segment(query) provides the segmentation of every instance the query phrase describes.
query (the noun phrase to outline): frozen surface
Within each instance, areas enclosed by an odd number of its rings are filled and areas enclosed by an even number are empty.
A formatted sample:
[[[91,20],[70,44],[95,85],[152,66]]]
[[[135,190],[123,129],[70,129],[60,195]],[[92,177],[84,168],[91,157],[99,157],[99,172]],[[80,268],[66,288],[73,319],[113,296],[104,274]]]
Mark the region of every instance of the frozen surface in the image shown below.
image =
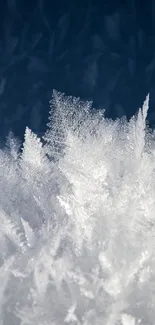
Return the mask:
[[[91,109],[91,103],[81,101],[54,91],[48,127],[43,139],[39,139],[27,126],[22,153],[19,149],[21,144],[10,134],[5,149],[0,151],[0,325],[60,325],[64,324],[75,325],[116,325],[154,324],[155,316],[155,292],[154,288],[155,278],[155,149],[154,132],[150,131],[146,125],[149,97],[147,97],[142,109],[128,122],[125,118],[115,121],[104,119],[104,112]],[[114,27],[110,25],[111,33]]]

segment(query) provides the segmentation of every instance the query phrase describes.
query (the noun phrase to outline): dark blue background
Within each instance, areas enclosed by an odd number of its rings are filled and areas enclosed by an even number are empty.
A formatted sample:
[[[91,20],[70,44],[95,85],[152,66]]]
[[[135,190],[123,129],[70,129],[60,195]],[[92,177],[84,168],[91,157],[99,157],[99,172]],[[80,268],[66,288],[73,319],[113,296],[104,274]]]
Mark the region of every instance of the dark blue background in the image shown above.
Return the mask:
[[[154,92],[155,86],[155,1],[125,0],[127,1],[113,0],[100,1],[72,0],[63,1],[41,0],[1,0],[0,5],[0,133],[1,139],[5,138],[10,129],[19,137],[23,137],[26,124],[39,135],[43,134],[47,121],[49,109],[49,101],[51,97],[53,88],[71,95],[79,96],[83,99],[92,99],[96,108],[106,108],[106,116],[116,118],[126,114],[128,118],[133,115],[142,104],[148,92],[150,92],[151,98],[148,120],[153,128],[155,124],[155,96]]]

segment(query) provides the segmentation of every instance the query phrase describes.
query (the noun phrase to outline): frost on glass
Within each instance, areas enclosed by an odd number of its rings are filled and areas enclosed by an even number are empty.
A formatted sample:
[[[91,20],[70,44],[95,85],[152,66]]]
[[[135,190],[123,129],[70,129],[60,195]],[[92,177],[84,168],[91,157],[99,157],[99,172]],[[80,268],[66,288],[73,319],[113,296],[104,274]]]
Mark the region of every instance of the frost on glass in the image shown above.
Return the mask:
[[[154,286],[155,278],[155,145],[154,132],[149,129],[146,121],[149,98],[148,95],[142,108],[129,121],[124,117],[115,121],[106,119],[103,111],[94,110],[91,102],[83,102],[78,98],[68,97],[54,90],[47,132],[41,140],[27,127],[25,133],[25,139],[21,150],[17,139],[10,133],[6,143],[6,148],[0,152],[0,325],[60,325],[64,324],[75,325],[119,325],[154,324],[155,310],[154,306],[155,294]]]

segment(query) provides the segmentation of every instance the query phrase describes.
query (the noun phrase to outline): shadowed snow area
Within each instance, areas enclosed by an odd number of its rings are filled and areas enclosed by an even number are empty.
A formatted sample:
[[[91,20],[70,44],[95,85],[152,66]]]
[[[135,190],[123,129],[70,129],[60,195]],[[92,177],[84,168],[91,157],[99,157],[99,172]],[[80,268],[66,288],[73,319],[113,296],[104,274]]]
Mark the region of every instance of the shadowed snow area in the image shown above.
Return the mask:
[[[20,144],[10,133],[5,149],[0,151],[0,325],[77,325],[121,325],[153,324],[155,317],[155,291],[154,287],[155,279],[155,135],[146,124],[149,96],[147,97],[142,109],[128,121],[125,117],[115,121],[104,119],[104,111],[93,110],[91,102],[82,102],[76,98],[68,97],[54,90],[48,127],[43,139],[39,139],[30,129],[26,128],[23,150],[20,150]]]

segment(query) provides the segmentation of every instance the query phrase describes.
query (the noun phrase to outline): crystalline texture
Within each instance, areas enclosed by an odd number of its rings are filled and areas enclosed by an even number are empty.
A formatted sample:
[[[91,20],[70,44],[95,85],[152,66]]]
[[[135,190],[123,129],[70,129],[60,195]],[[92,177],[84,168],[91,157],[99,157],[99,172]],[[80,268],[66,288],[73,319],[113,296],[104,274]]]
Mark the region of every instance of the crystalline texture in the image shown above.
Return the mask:
[[[154,133],[147,128],[146,121],[149,97],[147,97],[142,109],[128,122],[125,118],[114,121],[105,119],[103,111],[93,110],[91,101],[84,103],[78,98],[68,97],[54,90],[48,128],[44,136],[44,143],[30,129],[26,128],[23,150],[18,152],[18,143],[10,133],[5,150],[0,150],[0,299],[0,324],[45,325],[75,324],[82,325],[121,325],[154,324],[155,314],[154,302],[155,296],[154,286],[155,276],[155,169],[155,146]]]

